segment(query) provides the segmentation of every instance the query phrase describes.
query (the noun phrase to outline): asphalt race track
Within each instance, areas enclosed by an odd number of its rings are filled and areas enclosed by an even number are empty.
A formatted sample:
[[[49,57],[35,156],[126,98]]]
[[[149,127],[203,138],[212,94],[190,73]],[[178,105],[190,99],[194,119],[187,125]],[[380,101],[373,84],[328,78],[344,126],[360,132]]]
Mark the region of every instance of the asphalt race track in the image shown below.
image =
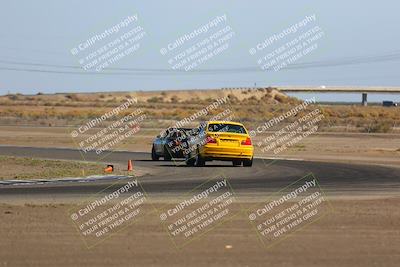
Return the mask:
[[[132,159],[136,168],[147,170],[148,174],[138,178],[145,191],[150,194],[179,194],[187,192],[207,180],[221,175],[227,177],[235,192],[241,194],[262,194],[277,191],[304,176],[311,173],[317,178],[321,186],[327,194],[338,195],[355,195],[359,194],[370,195],[390,192],[395,193],[400,192],[400,169],[380,166],[317,162],[290,160],[277,160],[255,159],[253,167],[233,167],[230,162],[207,162],[206,167],[186,167],[182,161],[150,161],[150,153],[136,152],[113,152],[100,162],[126,164],[128,159]],[[33,197],[38,195],[67,196],[84,196],[88,194],[96,193],[110,186],[107,190],[111,190],[131,177],[119,179],[112,178],[96,179],[85,182],[70,180],[47,183],[35,183],[19,185],[11,184],[0,184],[0,197],[13,196]],[[0,155],[20,156],[50,159],[75,160],[83,160],[79,150],[69,149],[0,146]],[[92,153],[85,156],[85,160],[96,161],[96,155]]]

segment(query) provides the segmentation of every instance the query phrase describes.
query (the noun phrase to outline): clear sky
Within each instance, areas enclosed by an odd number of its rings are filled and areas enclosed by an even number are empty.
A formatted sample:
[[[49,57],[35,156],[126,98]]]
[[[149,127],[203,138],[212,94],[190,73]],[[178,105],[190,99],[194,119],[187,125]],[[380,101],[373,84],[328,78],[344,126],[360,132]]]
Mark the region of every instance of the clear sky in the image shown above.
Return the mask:
[[[395,0],[342,0],[328,1],[314,0],[248,1],[182,0],[163,1],[145,0],[141,1],[59,0],[14,1],[2,1],[0,11],[0,94],[15,93],[60,92],[171,89],[186,89],[246,86],[295,85],[348,85],[371,86],[400,86],[400,15],[400,2]],[[124,57],[103,70],[93,74],[82,69],[78,57],[71,54],[71,49],[120,22],[124,18],[138,14],[138,20],[126,28],[130,28],[140,24],[145,33],[138,50]],[[224,15],[226,19],[222,26],[229,26],[234,33],[227,49],[206,61],[192,72],[174,72],[168,62],[169,57],[161,54],[159,50],[185,34],[192,32],[215,18]],[[260,56],[295,38],[312,27],[319,26],[324,34],[317,42],[318,48],[296,61],[297,68],[285,68],[279,71],[262,71],[257,64],[258,57],[250,54],[249,49],[276,33],[280,33],[292,25],[315,13],[317,19],[298,32],[291,34],[272,46],[260,52]],[[196,44],[211,34],[211,30],[188,41],[179,51]],[[121,35],[122,31],[111,36],[106,43]],[[145,73],[136,71],[138,69],[151,69]],[[220,69],[213,73],[212,69]]]

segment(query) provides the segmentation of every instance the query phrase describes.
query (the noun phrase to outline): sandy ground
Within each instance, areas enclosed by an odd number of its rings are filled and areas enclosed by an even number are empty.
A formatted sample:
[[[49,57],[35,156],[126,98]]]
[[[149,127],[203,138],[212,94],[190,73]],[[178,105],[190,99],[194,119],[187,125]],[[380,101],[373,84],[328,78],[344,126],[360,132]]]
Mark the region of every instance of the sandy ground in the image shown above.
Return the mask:
[[[260,149],[256,146],[256,156],[261,157],[283,157],[319,161],[346,162],[400,166],[400,134],[372,134],[350,133],[317,133],[306,138],[288,150],[278,154],[270,152],[262,153]],[[40,147],[59,147],[78,148],[78,145],[74,143],[70,135],[72,129],[67,127],[32,127],[0,126],[0,136],[1,144],[8,145]],[[143,129],[132,138],[124,141],[114,149],[141,152],[150,152],[152,142],[155,137],[163,129]],[[256,144],[264,136],[258,136],[252,141]]]
[[[235,217],[179,250],[175,249],[156,213],[150,213],[142,220],[122,230],[91,249],[87,249],[70,219],[68,211],[72,204],[35,205],[31,204],[17,205],[1,204],[0,209],[1,218],[0,225],[0,266],[184,266],[397,266],[400,259],[400,209],[400,198],[349,200],[331,200],[333,211],[321,219],[296,232],[285,240],[267,249],[262,246],[245,215],[241,212]],[[235,209],[239,210],[239,205],[234,204]],[[245,208],[248,203],[240,203]]]

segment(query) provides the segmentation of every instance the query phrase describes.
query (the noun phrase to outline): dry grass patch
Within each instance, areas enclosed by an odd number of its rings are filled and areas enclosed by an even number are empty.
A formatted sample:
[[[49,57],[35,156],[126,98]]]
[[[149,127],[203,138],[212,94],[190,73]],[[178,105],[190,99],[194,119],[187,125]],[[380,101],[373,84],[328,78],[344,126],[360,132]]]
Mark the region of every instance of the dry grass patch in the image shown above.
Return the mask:
[[[2,172],[0,175],[0,180],[11,179],[28,179],[51,178],[74,177],[86,176],[103,174],[104,165],[97,163],[91,163],[72,161],[50,160],[37,159],[22,157],[0,156],[0,163],[2,167]]]

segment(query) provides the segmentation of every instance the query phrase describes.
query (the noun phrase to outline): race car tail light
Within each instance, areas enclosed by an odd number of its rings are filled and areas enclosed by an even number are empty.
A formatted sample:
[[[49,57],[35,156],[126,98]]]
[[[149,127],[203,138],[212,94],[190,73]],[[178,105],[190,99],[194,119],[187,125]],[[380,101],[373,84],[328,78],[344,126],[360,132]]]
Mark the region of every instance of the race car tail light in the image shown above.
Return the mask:
[[[212,138],[214,137],[208,136],[207,137],[207,144],[212,143],[214,144],[217,143],[216,139]]]
[[[251,140],[248,136],[247,139],[242,141],[241,144],[244,145],[252,145],[252,144]]]

